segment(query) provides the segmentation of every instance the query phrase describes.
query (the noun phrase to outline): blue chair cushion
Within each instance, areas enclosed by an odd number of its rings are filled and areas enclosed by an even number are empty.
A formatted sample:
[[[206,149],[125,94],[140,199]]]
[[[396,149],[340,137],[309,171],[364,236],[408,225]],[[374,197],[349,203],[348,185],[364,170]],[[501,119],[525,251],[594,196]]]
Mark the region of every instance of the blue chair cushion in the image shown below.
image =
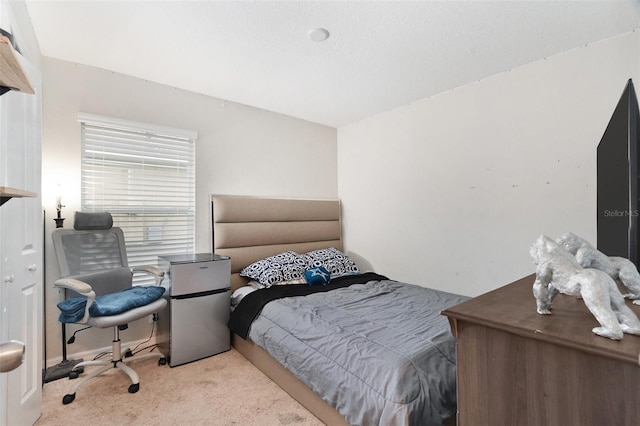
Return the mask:
[[[134,286],[119,292],[98,296],[89,308],[90,316],[95,317],[117,315],[135,308],[146,305],[160,298],[164,294],[165,288],[160,286]],[[64,300],[57,305],[61,312],[59,317],[59,321],[65,323],[74,323],[79,321],[83,318],[86,305],[86,298],[82,297],[75,297]]]
[[[315,285],[327,285],[330,281],[330,274],[328,270],[321,266],[317,266],[319,267],[315,267],[305,270],[305,278],[308,284],[312,286]]]
[[[75,298],[70,298],[58,303],[57,305],[61,312],[59,316],[59,321],[63,323],[74,323],[81,320],[83,318],[86,304],[86,298],[82,297],[73,297]]]

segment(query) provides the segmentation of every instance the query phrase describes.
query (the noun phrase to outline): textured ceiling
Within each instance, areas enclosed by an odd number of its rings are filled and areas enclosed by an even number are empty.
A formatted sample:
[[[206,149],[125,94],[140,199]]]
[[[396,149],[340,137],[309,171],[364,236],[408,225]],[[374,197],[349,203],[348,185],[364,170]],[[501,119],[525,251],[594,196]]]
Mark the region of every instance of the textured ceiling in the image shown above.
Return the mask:
[[[27,1],[27,5],[43,55],[116,72],[337,127],[428,97],[549,56],[640,28],[640,4],[639,0],[609,1],[306,1]],[[308,30],[319,27],[329,29],[330,37],[320,44],[307,38]]]

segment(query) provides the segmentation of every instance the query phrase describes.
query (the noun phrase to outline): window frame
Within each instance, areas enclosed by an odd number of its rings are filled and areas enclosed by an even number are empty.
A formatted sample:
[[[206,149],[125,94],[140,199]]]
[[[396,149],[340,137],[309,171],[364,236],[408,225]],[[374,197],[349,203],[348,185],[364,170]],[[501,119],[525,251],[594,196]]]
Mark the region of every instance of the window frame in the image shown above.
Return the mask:
[[[190,254],[195,252],[195,144],[198,132],[193,131],[84,113],[79,113],[81,140],[81,211],[108,211],[112,214],[114,225],[124,230],[129,266],[158,265],[157,256],[172,254]],[[106,187],[102,184],[111,170],[118,170],[123,190],[116,189],[119,180],[110,181],[111,186]],[[104,152],[93,150],[89,154],[88,147],[103,143]],[[170,157],[171,145],[176,142],[176,158]],[[167,185],[160,187],[163,182],[175,182],[177,186],[171,189]],[[144,155],[146,141],[149,141],[148,155]],[[97,171],[101,160],[104,173]],[[147,283],[136,279],[136,284]],[[177,195],[171,196],[171,190]],[[153,191],[153,198],[148,191]],[[113,138],[111,132],[118,136]]]

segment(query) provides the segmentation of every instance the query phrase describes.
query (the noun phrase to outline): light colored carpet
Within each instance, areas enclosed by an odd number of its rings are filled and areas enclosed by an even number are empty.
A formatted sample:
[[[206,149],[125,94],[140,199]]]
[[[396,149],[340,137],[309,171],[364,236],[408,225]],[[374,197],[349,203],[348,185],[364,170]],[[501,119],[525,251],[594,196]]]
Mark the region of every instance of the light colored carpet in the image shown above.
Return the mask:
[[[113,369],[81,386],[76,393],[75,401],[67,405],[62,405],[62,398],[72,383],[69,379],[63,378],[44,385],[42,415],[35,426],[62,425],[123,425],[127,424],[146,425],[296,425],[323,425],[320,421],[237,352],[233,347],[230,351],[198,361],[176,367],[158,366],[156,359],[150,359],[131,364],[140,377],[140,390],[133,395],[126,392],[130,383],[125,375]]]

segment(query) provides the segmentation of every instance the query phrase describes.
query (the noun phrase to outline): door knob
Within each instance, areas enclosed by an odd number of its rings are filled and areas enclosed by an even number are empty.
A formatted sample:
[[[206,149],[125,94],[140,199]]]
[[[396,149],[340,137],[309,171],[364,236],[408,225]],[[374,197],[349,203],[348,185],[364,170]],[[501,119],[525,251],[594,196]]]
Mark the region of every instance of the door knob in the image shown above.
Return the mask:
[[[20,366],[23,361],[25,349],[25,345],[21,342],[12,340],[12,341],[5,342],[0,344],[0,373],[8,372]]]
[[[29,265],[27,269],[32,272],[37,270],[37,266],[36,264],[32,264],[30,265]]]
[[[4,278],[4,282],[7,283],[12,283],[14,280],[14,275],[12,274],[10,275],[6,275]]]

